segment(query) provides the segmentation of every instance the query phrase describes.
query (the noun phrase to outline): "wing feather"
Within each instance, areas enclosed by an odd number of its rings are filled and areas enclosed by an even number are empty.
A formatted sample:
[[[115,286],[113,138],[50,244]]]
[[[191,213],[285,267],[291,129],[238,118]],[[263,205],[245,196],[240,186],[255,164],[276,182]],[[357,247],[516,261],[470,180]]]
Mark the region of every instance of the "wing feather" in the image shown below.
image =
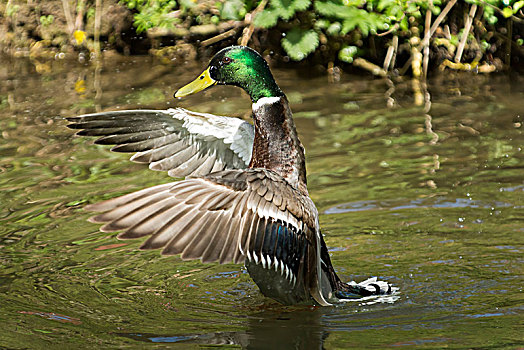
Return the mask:
[[[223,232],[224,228],[227,224],[227,220],[224,219],[224,212],[217,212],[206,215],[208,219],[200,229],[200,234],[194,238],[190,244],[184,250],[182,258],[187,258],[196,259],[201,258],[202,262],[209,262],[216,261],[215,254],[217,249],[220,253],[220,249],[223,245],[221,241],[223,238]]]
[[[111,199],[93,204],[89,205],[85,207],[86,210],[91,211],[104,212],[134,201],[146,196],[149,196],[159,192],[164,191],[173,185],[168,183],[168,184],[159,185],[138,191],[122,196]],[[90,219],[93,222],[106,222],[104,221],[95,221],[97,216]]]
[[[192,178],[177,182],[157,186],[90,206],[90,210],[100,210],[104,212],[94,217],[93,221],[106,224],[101,228],[105,231],[124,230],[117,238],[125,239],[149,236],[140,249],[162,249],[162,255],[182,254],[181,259],[200,259],[204,262],[242,262],[246,256],[255,263],[268,268],[278,263],[281,271],[296,274],[297,259],[301,256],[301,248],[307,240],[300,238],[307,233],[315,232],[315,227],[303,226],[302,222],[312,222],[304,216],[311,215],[307,200],[296,200],[294,205],[273,202],[275,195],[268,196],[268,193],[281,193],[283,198],[289,196],[306,197],[272,172],[264,169],[249,169],[245,170],[227,170],[201,178]]]
[[[204,248],[204,252],[202,254],[202,262],[213,262],[219,260],[221,255],[223,251],[227,251],[229,247],[227,246],[228,234],[228,227],[230,224],[230,220],[227,216],[226,212],[217,213],[218,219],[216,225],[213,229],[213,232],[209,236],[210,238],[208,242],[209,244]],[[232,260],[226,260],[228,262]]]
[[[115,145],[111,150],[117,152],[138,152],[130,158],[133,162],[149,163],[152,170],[167,171],[169,175],[174,177],[195,176],[204,176],[212,172],[227,169],[245,169],[250,162],[254,136],[254,129],[252,125],[239,119],[192,112],[181,108],[163,110],[131,110],[96,113],[67,118],[72,123],[67,126],[73,129],[81,130],[76,133],[80,136],[100,136],[94,143],[108,145]]]
[[[130,152],[137,152],[129,160],[139,163],[151,163],[159,161],[182,150],[185,146],[184,141],[180,140],[177,141],[176,135],[170,135],[171,143],[167,139],[165,144],[152,145],[144,142],[142,145],[130,144],[126,144],[113,147],[113,151]]]

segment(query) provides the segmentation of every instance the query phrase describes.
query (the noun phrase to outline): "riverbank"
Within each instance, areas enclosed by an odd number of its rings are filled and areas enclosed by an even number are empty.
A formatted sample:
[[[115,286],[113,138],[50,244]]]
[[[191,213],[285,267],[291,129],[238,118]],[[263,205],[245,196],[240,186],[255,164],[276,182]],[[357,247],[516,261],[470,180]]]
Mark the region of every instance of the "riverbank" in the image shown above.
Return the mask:
[[[378,76],[396,76],[409,75],[420,79],[437,70],[462,70],[477,73],[489,73],[514,70],[522,71],[524,56],[524,15],[522,11],[523,1],[512,1],[507,5],[494,5],[489,2],[468,3],[454,0],[435,5],[420,1],[398,1],[403,6],[364,4],[345,5],[334,0],[327,2],[311,0],[293,1],[286,13],[274,0],[249,3],[240,0],[208,1],[193,2],[189,1],[113,0],[66,0],[30,1],[10,0],[0,4],[0,45],[3,52],[15,57],[29,57],[40,60],[69,58],[87,61],[103,56],[149,54],[158,57],[166,64],[175,64],[207,58],[222,47],[238,44],[249,45],[264,53],[268,59],[278,63],[303,62],[308,65],[320,65],[329,74],[335,77],[340,68],[347,70],[362,69]]]

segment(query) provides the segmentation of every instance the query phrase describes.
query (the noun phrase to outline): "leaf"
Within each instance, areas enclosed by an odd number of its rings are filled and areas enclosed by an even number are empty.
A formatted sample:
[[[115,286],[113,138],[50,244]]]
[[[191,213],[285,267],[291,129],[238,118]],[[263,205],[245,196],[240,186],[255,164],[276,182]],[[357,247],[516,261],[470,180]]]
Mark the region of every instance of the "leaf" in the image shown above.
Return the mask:
[[[348,8],[344,15],[346,19],[343,22],[341,32],[343,34],[345,34],[355,29],[355,28],[359,28],[362,33],[365,37],[372,33],[376,33],[377,29],[384,26],[384,20],[383,16],[375,13],[369,13],[364,10],[356,8]]]
[[[340,50],[338,55],[339,59],[343,61],[348,63],[352,63],[355,55],[357,52],[357,47],[355,46],[345,46]]]
[[[258,13],[255,17],[253,22],[256,27],[267,28],[269,28],[275,26],[277,22],[279,17],[278,12],[274,9],[266,9],[263,11]]]
[[[512,16],[513,14],[513,12],[511,8],[509,7],[505,7],[502,11],[503,16],[506,18],[508,18]]]
[[[316,11],[320,14],[325,16],[338,17],[342,17],[340,16],[347,8],[339,2],[337,1],[329,0],[327,1],[315,1],[315,2],[314,6]]]
[[[290,19],[294,15],[296,11],[302,11],[308,8],[311,2],[310,0],[271,0],[271,6],[277,10],[280,17],[286,21]]]
[[[315,23],[314,24],[315,29],[321,30],[319,29],[325,29],[329,27],[331,22],[325,19],[317,19]]]
[[[348,18],[350,19],[346,19],[343,23],[341,31],[343,35],[353,30],[356,27],[357,23],[355,18]]]
[[[299,28],[292,28],[286,35],[282,40],[281,44],[291,59],[298,61],[302,60],[317,48],[319,43],[319,38],[317,33],[313,30],[303,30]]]
[[[342,27],[340,23],[338,22],[334,22],[328,27],[326,31],[327,33],[328,34],[333,36],[339,34],[340,32]]]
[[[391,8],[395,6],[397,2],[396,0],[381,0],[378,2],[377,9],[380,11]]]
[[[245,17],[246,9],[244,3],[240,0],[229,0],[224,3],[220,12],[220,18],[228,20],[241,20]]]

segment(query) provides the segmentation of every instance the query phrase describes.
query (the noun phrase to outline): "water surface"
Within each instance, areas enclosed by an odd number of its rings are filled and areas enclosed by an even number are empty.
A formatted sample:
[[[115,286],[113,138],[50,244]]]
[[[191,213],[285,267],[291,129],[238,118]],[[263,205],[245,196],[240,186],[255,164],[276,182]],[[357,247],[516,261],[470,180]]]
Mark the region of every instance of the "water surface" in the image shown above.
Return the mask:
[[[100,110],[182,107],[249,119],[250,103],[246,94],[235,88],[219,87],[175,102],[171,94],[198,74],[203,66],[191,64],[172,68],[143,57],[108,59],[98,72],[93,66],[60,61],[48,63],[0,59],[0,274],[0,346],[9,348],[78,347],[133,347],[152,346],[182,348],[221,344],[229,348],[468,348],[518,348],[524,345],[522,256],[524,241],[524,158],[523,153],[524,81],[516,77],[463,75],[434,77],[418,96],[410,81],[389,82],[362,76],[342,75],[340,81],[330,83],[325,76],[305,78],[310,73],[283,67],[274,69],[275,76],[290,99],[298,130],[307,152],[309,190],[321,213],[320,222],[336,268],[341,277],[359,281],[374,275],[400,288],[400,298],[392,303],[357,302],[338,307],[285,307],[262,296],[242,266],[183,262],[177,257],[161,257],[157,251],[137,251],[140,241],[117,241],[114,234],[100,233],[97,225],[89,223],[83,205],[171,180],[167,175],[128,161],[127,155],[109,153],[108,147],[93,145],[91,139],[74,137],[62,118]],[[419,107],[416,102],[421,95],[425,101]]]

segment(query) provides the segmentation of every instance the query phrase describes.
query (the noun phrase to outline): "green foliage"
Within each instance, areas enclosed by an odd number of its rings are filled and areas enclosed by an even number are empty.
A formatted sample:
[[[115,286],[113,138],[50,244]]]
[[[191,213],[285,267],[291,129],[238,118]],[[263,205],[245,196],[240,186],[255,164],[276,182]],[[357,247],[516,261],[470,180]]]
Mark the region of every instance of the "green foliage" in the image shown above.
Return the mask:
[[[13,5],[9,2],[8,1],[6,8],[5,13],[7,17],[13,17],[19,11],[20,7],[19,5]]]
[[[279,16],[286,21],[292,18],[294,14],[298,11],[302,11],[307,9],[310,4],[310,0],[271,0],[271,6],[278,11]]]
[[[88,9],[86,13],[86,17],[89,18],[94,18],[95,16],[95,8],[92,7]]]
[[[270,6],[256,16],[254,20],[255,25],[259,27],[265,28],[269,28],[275,25],[279,18],[285,21],[289,20],[294,16],[296,12],[306,10],[310,6],[311,0],[270,0]]]
[[[351,63],[355,57],[367,54],[366,41],[361,40],[385,31],[389,36],[396,35],[401,40],[399,44],[412,45],[408,42],[413,36],[422,37],[424,31],[426,12],[431,11],[433,22],[451,0],[339,0],[268,0],[264,9],[256,14],[252,21],[257,28],[276,29],[282,32],[281,46],[290,58],[297,61],[302,60],[319,48],[320,40],[324,44],[322,48],[334,53],[339,60]],[[222,21],[242,21],[246,15],[259,5],[261,0],[217,0],[215,4],[207,3],[196,6],[195,0],[119,0],[134,11],[135,25],[139,33],[151,28],[160,27],[169,28],[179,23],[185,26],[208,23],[218,24]],[[465,0],[455,4],[452,11],[461,11],[451,19],[461,26],[461,22],[471,4],[476,4],[480,7],[476,14],[482,14],[485,26],[492,26],[502,19],[516,17],[523,19],[524,0]],[[458,44],[460,27],[445,38],[438,37],[432,38],[432,45],[444,46],[452,52]],[[480,37],[471,35],[471,41],[484,52],[490,48],[489,37]],[[449,16],[440,25],[447,24]],[[46,19],[41,19],[43,25]]]
[[[508,18],[516,15],[524,6],[524,0],[466,0],[466,2],[480,6],[483,8],[483,16],[489,24],[494,24],[498,22],[497,13],[501,13],[503,17]]]
[[[47,26],[51,25],[54,21],[54,16],[52,15],[47,15],[49,16],[42,15],[40,18],[40,22],[43,26]]]
[[[361,9],[355,6],[349,6],[345,5],[345,2],[336,0],[330,0],[326,1],[315,1],[315,8],[318,13],[329,19],[339,20],[342,26],[339,32],[344,35],[357,28],[361,31],[364,36],[368,36],[370,33],[376,33],[377,29],[384,27],[385,20],[383,15]]]
[[[338,54],[339,59],[343,61],[348,63],[352,63],[355,55],[356,55],[358,50],[356,46],[344,46],[339,52],[339,56]]]
[[[272,9],[271,8],[263,11],[257,14],[254,19],[254,24],[258,27],[264,28],[268,28],[272,27],[276,25],[279,18],[279,15],[278,10]]]
[[[305,30],[297,28],[292,28],[286,35],[282,40],[282,46],[293,60],[299,61],[303,59],[312,52],[318,47],[319,41],[318,33],[313,30]]]
[[[226,20],[241,20],[245,17],[246,13],[246,6],[242,0],[229,0],[224,3],[220,11],[220,18]]]
[[[171,28],[176,23],[176,19],[169,14],[174,10],[177,5],[176,0],[121,0],[120,3],[125,4],[128,8],[136,11],[134,18],[134,24],[138,34],[149,29],[157,27],[162,28]]]
[[[327,38],[328,43],[332,42],[343,43],[339,48],[338,58],[345,62],[352,62],[354,57],[366,51],[360,49],[363,43],[361,39],[388,30],[393,34],[404,36],[407,41],[411,34],[411,28],[418,27],[420,33],[423,29],[426,11],[431,11],[433,16],[438,16],[449,1],[441,0],[435,0],[431,2],[424,0],[270,0],[269,5],[255,17],[254,24],[262,28],[273,28],[283,23],[299,19],[302,30],[296,29],[285,33],[285,37],[281,42],[284,49],[291,59],[298,60],[303,59],[315,50],[318,45],[318,38],[323,35]],[[494,24],[502,16],[508,18],[519,13],[524,6],[524,0],[465,0],[471,4],[475,3],[482,8],[484,19],[490,24]],[[309,17],[299,13],[308,10]],[[484,50],[490,46],[484,44],[480,47]],[[308,38],[315,38],[312,42],[307,44]]]

